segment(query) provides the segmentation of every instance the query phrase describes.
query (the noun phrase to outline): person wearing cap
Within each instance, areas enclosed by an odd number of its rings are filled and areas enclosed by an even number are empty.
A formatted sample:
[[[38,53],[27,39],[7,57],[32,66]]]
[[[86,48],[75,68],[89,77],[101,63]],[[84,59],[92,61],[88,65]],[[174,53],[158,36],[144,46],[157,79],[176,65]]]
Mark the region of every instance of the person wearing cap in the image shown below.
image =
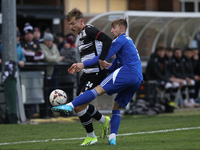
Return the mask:
[[[52,34],[50,33],[45,33],[43,39],[43,43],[40,43],[41,48],[43,53],[44,53],[44,61],[50,63],[56,63],[64,60],[64,56],[60,56],[60,54],[57,47],[53,42],[54,38]],[[52,66],[50,70],[49,68],[47,74],[48,77],[52,76],[53,71]]]
[[[27,62],[36,62],[43,61],[44,58],[44,54],[43,54],[40,46],[38,41],[34,39],[33,34],[33,27],[28,23],[26,23],[24,29],[23,29],[25,34],[24,39],[23,38],[20,42],[22,47],[23,52],[26,57]]]
[[[72,43],[71,47],[76,47],[75,43],[76,39],[75,35],[72,33],[70,33],[66,35],[66,38],[70,38],[72,40],[73,44]]]
[[[43,37],[43,43],[40,43],[41,48],[44,55],[44,62],[51,63],[56,63],[60,62],[64,60],[64,56],[60,56],[59,50],[58,50],[57,46],[53,43],[54,39],[53,35],[50,33],[46,32]],[[48,87],[50,87],[48,91],[48,96],[53,89],[55,85],[55,82],[57,82],[57,80],[53,78],[52,79],[54,69],[54,65],[53,67],[52,65],[47,67],[47,83]],[[41,108],[46,107],[42,104],[40,104],[40,118],[46,117],[45,114],[45,110]],[[49,114],[51,117],[52,113],[49,108]],[[49,105],[50,107],[50,102]]]
[[[64,45],[60,52],[61,56],[64,56],[65,57],[64,61],[71,64],[77,62],[79,59],[78,52],[76,47],[72,47],[73,43],[74,44],[72,40],[72,39],[67,37],[67,38],[64,39]]]
[[[19,31],[16,31],[17,41],[17,61],[19,69],[25,66],[26,60],[26,59],[23,53],[22,48],[19,41],[21,34]],[[2,52],[2,43],[0,46],[0,55]],[[1,63],[1,56],[0,58],[0,65]]]

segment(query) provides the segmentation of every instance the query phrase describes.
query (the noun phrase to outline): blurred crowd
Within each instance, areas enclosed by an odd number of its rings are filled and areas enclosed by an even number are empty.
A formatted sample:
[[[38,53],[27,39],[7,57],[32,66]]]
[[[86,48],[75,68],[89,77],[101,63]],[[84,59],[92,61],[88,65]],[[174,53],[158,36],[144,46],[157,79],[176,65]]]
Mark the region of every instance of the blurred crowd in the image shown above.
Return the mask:
[[[154,80],[156,80],[159,85],[160,89],[164,91],[164,102],[168,104],[173,104],[178,95],[180,95],[181,100],[183,107],[199,107],[199,100],[200,78],[200,67],[199,50],[195,48],[191,48],[187,47],[186,49],[174,48],[173,49],[169,47],[167,48],[160,46],[161,47],[157,47],[155,51],[151,56],[146,69],[145,76],[145,81]],[[180,92],[180,94],[177,93]]]
[[[200,58],[199,50],[195,48],[189,48],[184,49],[176,48],[165,47],[159,46],[151,56],[146,69],[144,77],[145,81],[156,80],[159,85],[160,89],[164,91],[164,97],[165,103],[170,104],[175,101],[176,97],[179,91],[180,93],[184,107],[200,107],[199,102],[200,76]],[[76,37],[72,34],[63,35],[62,33],[52,34],[49,28],[41,32],[40,28],[31,26],[29,23],[26,23],[23,29],[23,34],[21,34],[18,28],[16,28],[17,48],[17,61],[19,70],[23,68],[27,62],[43,62],[52,63],[65,62],[70,65],[76,62],[79,62],[79,53],[76,47],[75,42]],[[49,65],[47,68],[47,87],[49,87],[47,90],[48,96],[51,91],[59,86],[66,92],[71,99],[73,92],[71,87],[74,85],[76,78],[74,75],[68,74],[67,69],[62,66],[57,66]],[[25,106],[26,114],[27,118],[32,118],[35,111],[36,105],[32,105],[26,104]],[[45,104],[39,104],[39,112],[40,118],[46,117],[45,108]],[[2,62],[2,43],[0,46],[0,65]],[[50,104],[49,102],[48,117],[53,115],[50,109]],[[35,70],[30,67],[28,71]],[[59,78],[57,77],[59,72]],[[48,99],[47,97],[44,99]]]
[[[18,27],[16,27],[17,45],[17,61],[19,70],[23,70],[26,62],[43,62],[52,63],[65,62],[70,65],[76,62],[78,62],[79,58],[79,54],[75,44],[75,35],[71,34],[63,35],[62,33],[52,34],[50,28],[46,28],[42,33],[40,28],[31,26],[29,23],[26,23],[23,29],[23,34],[20,33]],[[73,85],[75,79],[73,75],[69,75],[66,68],[64,69],[58,66],[49,65],[47,68],[47,87],[49,87],[47,90],[48,96],[54,88],[58,87],[59,83],[62,85]],[[32,105],[27,104],[25,107],[27,119],[33,117],[35,110],[36,105]],[[40,118],[46,117],[45,111],[45,104],[40,104],[39,108],[40,110]],[[0,65],[2,62],[2,43],[0,46]],[[26,68],[25,71],[34,71],[34,68]],[[52,116],[53,115],[49,108],[48,116]],[[58,74],[63,76],[60,78],[58,78]],[[67,89],[63,86],[63,90],[67,91]],[[70,92],[69,95],[74,93]]]

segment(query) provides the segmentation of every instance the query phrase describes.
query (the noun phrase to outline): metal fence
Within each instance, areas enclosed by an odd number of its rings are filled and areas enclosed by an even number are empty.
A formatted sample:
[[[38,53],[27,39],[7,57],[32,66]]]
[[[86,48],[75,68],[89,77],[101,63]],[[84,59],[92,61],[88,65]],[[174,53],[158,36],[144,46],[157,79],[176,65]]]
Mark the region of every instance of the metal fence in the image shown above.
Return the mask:
[[[73,100],[76,96],[76,92],[77,86],[79,83],[79,78],[81,73],[77,73],[73,75],[69,74],[67,70],[71,65],[72,64],[62,63],[64,62],[56,63],[49,63],[41,62],[35,63],[27,62],[24,68],[20,68],[19,74],[20,82],[20,86],[22,93],[22,101],[24,105],[24,106],[34,104],[32,105],[38,104],[36,105],[43,104],[44,106],[45,116],[49,118],[49,116],[48,112],[51,106],[49,106],[49,93],[55,89],[61,89],[65,91],[68,97],[69,101]],[[113,102],[115,95],[111,96],[105,94],[97,98],[91,103],[93,104],[103,113],[111,113],[112,107]],[[54,70],[51,79],[48,75],[48,67],[54,67]],[[0,98],[1,100],[2,98],[1,97],[5,95],[1,92]]]

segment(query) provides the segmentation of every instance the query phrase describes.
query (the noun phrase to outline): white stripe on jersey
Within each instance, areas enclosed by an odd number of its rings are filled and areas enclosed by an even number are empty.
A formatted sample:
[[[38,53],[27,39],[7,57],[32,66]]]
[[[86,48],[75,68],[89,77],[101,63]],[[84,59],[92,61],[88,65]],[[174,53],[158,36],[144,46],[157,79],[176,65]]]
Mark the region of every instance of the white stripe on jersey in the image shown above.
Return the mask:
[[[114,71],[113,76],[113,85],[115,81],[118,73],[120,71],[121,67],[119,68],[118,69]]]
[[[85,49],[86,49],[94,44],[91,42],[90,43],[82,45],[79,46],[79,50],[80,52]]]
[[[102,42],[97,40],[95,40],[95,44],[98,55],[101,54],[102,48]]]
[[[87,69],[83,69],[83,72],[89,74],[87,73],[92,73],[99,72],[99,68],[91,68]]]
[[[102,86],[100,87],[102,87],[108,83],[113,77],[113,75],[108,76],[106,79],[104,79],[100,85]]]
[[[92,54],[85,55],[85,56],[81,58],[81,62],[83,62],[87,60],[89,60],[95,57],[96,56],[95,53],[90,53]]]

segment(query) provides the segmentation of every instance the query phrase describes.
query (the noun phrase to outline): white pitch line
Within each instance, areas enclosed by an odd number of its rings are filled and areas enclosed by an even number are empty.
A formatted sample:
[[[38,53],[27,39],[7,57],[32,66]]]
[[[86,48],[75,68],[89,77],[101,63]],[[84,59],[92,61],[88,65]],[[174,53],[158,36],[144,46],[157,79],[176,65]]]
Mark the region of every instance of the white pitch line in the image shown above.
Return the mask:
[[[187,128],[181,128],[173,129],[163,130],[153,131],[141,132],[131,133],[119,134],[116,136],[123,136],[132,135],[147,134],[160,133],[167,132],[178,131],[185,130],[200,129],[200,127],[191,127]],[[85,137],[81,137],[79,138],[74,138],[60,139],[56,139],[40,140],[26,141],[16,142],[0,143],[0,145],[10,145],[15,144],[30,143],[45,142],[54,141],[58,141],[69,140],[67,141],[72,140],[76,140],[85,139]]]

